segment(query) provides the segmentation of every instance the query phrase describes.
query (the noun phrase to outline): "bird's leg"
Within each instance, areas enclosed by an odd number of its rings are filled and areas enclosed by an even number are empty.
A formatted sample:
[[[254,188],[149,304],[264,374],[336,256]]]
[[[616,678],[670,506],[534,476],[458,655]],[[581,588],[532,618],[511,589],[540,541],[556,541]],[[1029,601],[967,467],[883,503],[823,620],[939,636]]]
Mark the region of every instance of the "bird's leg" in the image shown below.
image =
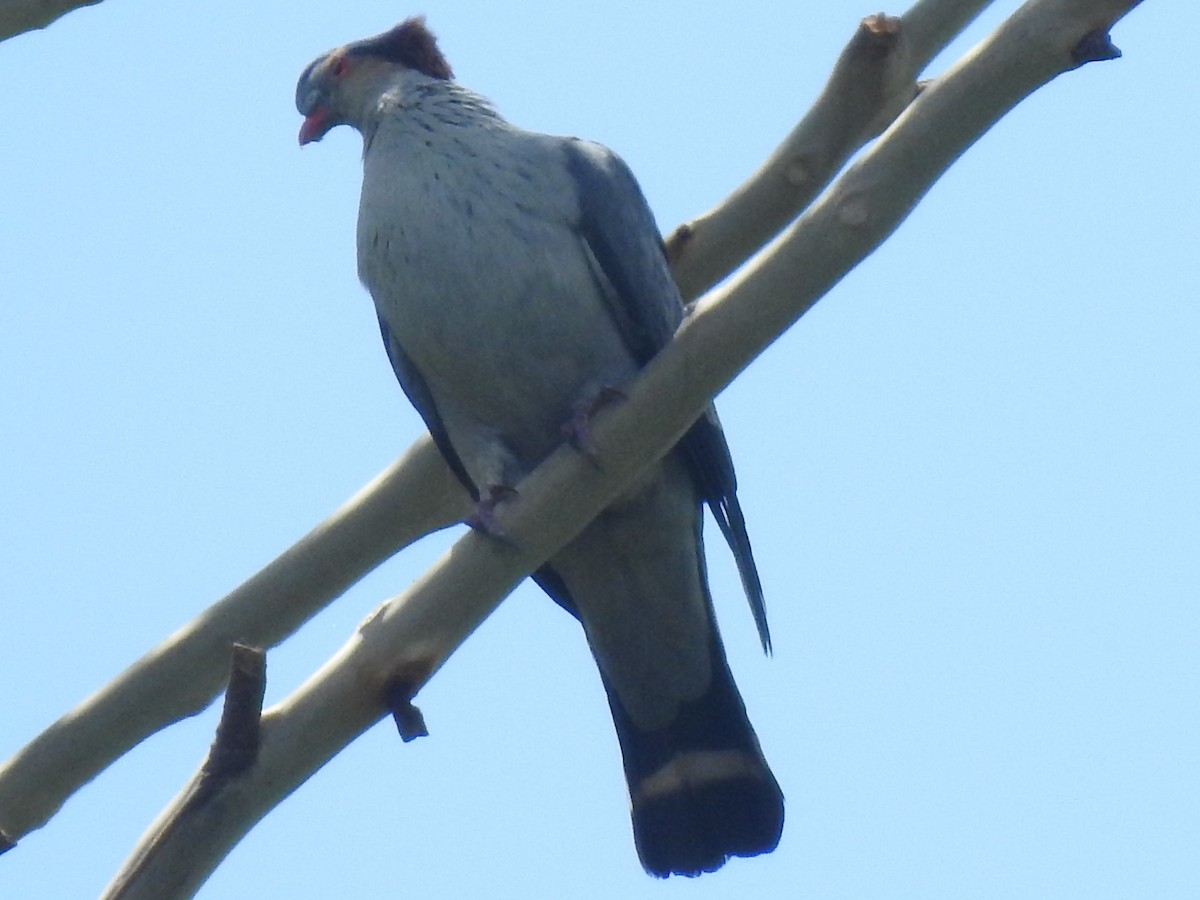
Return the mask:
[[[594,393],[576,402],[571,416],[562,426],[562,432],[570,444],[595,463],[598,453],[591,439],[591,422],[595,415],[604,407],[626,399],[626,395],[620,390],[605,383]]]

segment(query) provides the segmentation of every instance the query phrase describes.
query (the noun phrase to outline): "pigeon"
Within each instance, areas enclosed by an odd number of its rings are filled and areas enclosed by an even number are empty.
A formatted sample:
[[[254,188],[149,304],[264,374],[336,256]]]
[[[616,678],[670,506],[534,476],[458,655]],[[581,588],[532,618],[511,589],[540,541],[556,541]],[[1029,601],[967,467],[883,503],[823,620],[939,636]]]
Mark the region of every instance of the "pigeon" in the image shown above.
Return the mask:
[[[345,124],[360,132],[363,142],[363,182],[357,230],[357,271],[375,304],[381,335],[394,373],[452,471],[476,502],[475,524],[489,525],[489,511],[571,434],[585,450],[588,419],[669,342],[685,315],[651,211],[633,175],[616,153],[596,143],[523,130],[504,119],[485,98],[460,85],[423,18],[410,18],[384,34],[337,47],[306,66],[296,88],[302,146]],[[762,591],[736,489],[733,459],[711,406],[669,453],[531,576],[550,597],[581,622],[608,698],[628,786],[634,842],[644,869],[656,877],[714,872],[729,859],[772,852],[783,833],[784,803],[730,671],[717,626],[707,580],[701,523],[707,505],[733,554],[766,652],[771,652]]]

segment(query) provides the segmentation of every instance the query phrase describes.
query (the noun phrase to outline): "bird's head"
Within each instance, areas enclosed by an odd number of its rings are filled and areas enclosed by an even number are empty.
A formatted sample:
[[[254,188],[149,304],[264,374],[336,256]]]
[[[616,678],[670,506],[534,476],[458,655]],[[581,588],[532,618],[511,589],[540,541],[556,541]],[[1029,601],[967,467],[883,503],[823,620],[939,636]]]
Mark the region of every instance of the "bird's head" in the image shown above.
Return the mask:
[[[423,17],[414,17],[406,20],[386,33],[339,47],[317,58],[304,69],[297,86],[296,105],[304,120],[298,136],[301,145],[319,140],[330,130],[340,124],[349,124],[360,128],[378,102],[380,93],[403,72],[415,73],[418,78],[450,80],[453,74],[433,35],[425,25]]]

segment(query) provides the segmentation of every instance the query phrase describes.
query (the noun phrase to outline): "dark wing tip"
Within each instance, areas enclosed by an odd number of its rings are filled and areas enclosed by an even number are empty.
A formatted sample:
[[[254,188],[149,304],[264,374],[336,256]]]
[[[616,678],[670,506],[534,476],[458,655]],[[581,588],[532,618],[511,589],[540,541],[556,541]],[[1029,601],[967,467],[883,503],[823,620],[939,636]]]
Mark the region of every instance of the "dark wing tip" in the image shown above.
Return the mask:
[[[710,503],[710,507],[733,554],[752,613],[764,653],[770,657],[773,650],[766,610],[764,592],[753,554],[743,513],[735,493],[731,492],[717,504]]]
[[[423,15],[407,19],[387,32],[351,45],[351,52],[378,57],[441,80],[451,80],[453,75],[452,69],[437,44],[436,36],[427,28]]]
[[[679,446],[690,469],[701,496],[713,515],[727,544],[732,552],[755,623],[764,652],[771,656],[772,645],[766,613],[764,591],[754,558],[746,523],[737,495],[736,479],[732,459],[714,408],[710,406],[685,435]]]

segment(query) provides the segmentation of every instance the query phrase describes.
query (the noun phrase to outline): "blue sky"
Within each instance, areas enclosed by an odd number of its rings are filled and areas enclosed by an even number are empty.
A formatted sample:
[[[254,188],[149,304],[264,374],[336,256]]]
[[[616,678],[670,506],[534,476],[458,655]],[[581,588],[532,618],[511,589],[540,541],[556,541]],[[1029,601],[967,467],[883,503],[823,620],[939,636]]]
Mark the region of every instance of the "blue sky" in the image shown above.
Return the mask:
[[[999,124],[946,175],[901,229],[719,397],[766,588],[776,656],[761,657],[729,557],[710,539],[713,588],[731,661],[766,752],[788,797],[788,821],[779,851],[692,882],[647,879],[633,853],[618,754],[601,689],[576,624],[529,586],[515,592],[418,697],[433,736],[402,746],[389,723],[372,730],[261,822],[200,893],[202,897],[649,897],[1180,898],[1200,895],[1200,524],[1196,125],[1197,75],[1179,2],[1139,6],[1113,33],[1126,57],[1061,77]],[[422,427],[392,379],[354,263],[359,141],[345,128],[302,153],[295,144],[294,78],[317,53],[424,11],[459,75],[524,127],[596,138],[626,156],[665,230],[715,204],[765,157],[813,99],[861,12],[840,3],[758,3],[707,12],[693,4],[428,3],[417,9],[379,2],[252,4],[111,0],[0,46],[8,112],[0,154],[0,248],[0,611],[1,759],[317,524],[412,441]],[[0,894],[25,898],[93,897],[206,752],[216,719],[213,709],[144,742],[0,861]],[[389,562],[269,656],[268,702],[286,695],[339,646],[375,604],[403,589],[454,537],[439,534]],[[957,49],[977,41],[1012,4],[998,4]]]

